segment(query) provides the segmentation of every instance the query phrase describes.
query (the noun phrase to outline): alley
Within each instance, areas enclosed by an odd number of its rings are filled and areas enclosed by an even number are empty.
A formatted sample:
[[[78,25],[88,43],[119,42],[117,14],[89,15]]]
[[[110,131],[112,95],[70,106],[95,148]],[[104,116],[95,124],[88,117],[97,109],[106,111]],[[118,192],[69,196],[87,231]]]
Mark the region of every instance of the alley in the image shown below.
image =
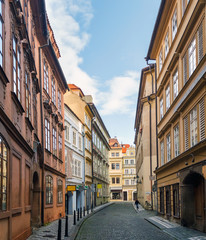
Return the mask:
[[[150,239],[173,239],[165,233],[160,230],[142,218],[138,214],[134,209],[132,203],[116,203],[108,207],[97,213],[84,222],[77,236],[76,240],[107,240],[111,239],[116,240],[130,240],[139,239],[143,240]]]

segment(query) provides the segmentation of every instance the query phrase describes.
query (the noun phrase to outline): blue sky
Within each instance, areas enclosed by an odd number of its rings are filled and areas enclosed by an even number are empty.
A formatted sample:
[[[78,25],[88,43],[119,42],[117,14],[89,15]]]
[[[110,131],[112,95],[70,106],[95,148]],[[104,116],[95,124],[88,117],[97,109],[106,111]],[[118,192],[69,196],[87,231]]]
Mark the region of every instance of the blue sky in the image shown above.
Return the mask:
[[[50,22],[53,29],[57,43],[60,49],[61,55],[60,62],[68,83],[73,83],[79,86],[83,91],[85,95],[90,94],[93,96],[94,102],[109,132],[111,137],[117,136],[120,142],[125,143],[133,144],[134,138],[134,124],[140,74],[142,68],[146,66],[144,58],[147,53],[151,37],[161,0],[60,0],[46,0],[47,9]]]

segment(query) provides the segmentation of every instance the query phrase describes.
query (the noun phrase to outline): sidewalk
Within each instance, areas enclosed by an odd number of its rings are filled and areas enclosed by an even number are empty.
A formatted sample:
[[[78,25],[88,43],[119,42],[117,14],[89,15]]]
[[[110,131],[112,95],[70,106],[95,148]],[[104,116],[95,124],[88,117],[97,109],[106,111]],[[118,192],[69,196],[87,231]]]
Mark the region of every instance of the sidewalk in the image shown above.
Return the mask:
[[[136,211],[139,216],[140,217],[144,218],[147,221],[160,229],[171,236],[178,240],[206,240],[206,234],[199,231],[184,227],[176,223],[171,222],[159,216],[156,216],[156,212],[154,211],[145,210],[141,205],[139,205],[139,209],[137,210],[135,205],[133,204]]]
[[[61,237],[62,240],[74,240],[76,235],[77,234],[80,227],[86,219],[94,214],[99,211],[109,206],[114,203],[106,203],[106,204],[96,207],[92,210],[94,211],[92,213],[90,209],[88,215],[86,211],[85,213],[85,217],[80,218],[80,221],[76,221],[76,225],[73,225],[73,215],[68,215],[68,233],[69,237],[65,237],[65,222],[66,222],[65,218],[62,218]],[[43,226],[37,229],[33,230],[33,231],[32,235],[26,240],[46,240],[57,239],[58,229],[58,220],[52,222],[46,226]]]

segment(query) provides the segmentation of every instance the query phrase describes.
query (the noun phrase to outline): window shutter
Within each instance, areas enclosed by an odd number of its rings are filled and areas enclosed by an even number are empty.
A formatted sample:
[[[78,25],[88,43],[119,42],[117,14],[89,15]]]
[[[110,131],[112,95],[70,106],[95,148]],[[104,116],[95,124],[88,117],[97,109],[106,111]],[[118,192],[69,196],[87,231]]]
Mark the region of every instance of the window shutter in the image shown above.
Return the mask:
[[[204,102],[204,98],[200,101],[199,106],[199,115],[200,131],[200,141],[204,140],[205,138],[205,109]]]
[[[187,81],[187,52],[183,58],[183,79],[185,85]]]
[[[189,138],[188,123],[188,114],[184,119],[184,128],[185,142],[185,150],[188,150],[189,146]]]
[[[202,22],[198,30],[198,63],[200,62],[203,57],[203,25]]]

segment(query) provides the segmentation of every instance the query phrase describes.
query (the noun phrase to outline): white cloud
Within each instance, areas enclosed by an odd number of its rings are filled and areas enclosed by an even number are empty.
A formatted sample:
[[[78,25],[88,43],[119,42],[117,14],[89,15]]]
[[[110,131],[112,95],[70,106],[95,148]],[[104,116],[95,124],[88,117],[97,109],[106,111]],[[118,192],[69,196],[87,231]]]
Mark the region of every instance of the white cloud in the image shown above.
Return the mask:
[[[48,17],[54,32],[55,38],[59,47],[61,55],[60,62],[64,73],[68,83],[74,83],[82,89],[85,94],[92,94],[94,99],[95,99],[98,91],[97,86],[97,81],[91,77],[79,67],[83,60],[79,55],[80,53],[85,47],[89,42],[91,36],[87,33],[86,29],[90,22],[93,16],[92,8],[91,4],[91,0],[66,0],[46,0],[47,9]],[[75,19],[79,18],[82,22],[82,24]]]
[[[112,79],[106,82],[107,87],[109,91],[101,93],[100,98],[101,105],[100,112],[103,115],[110,115],[118,113],[128,114],[131,110],[131,108],[134,104],[134,102],[131,98],[133,95],[137,96],[137,94],[139,86],[139,73],[137,72],[129,71],[123,76],[119,76]]]

